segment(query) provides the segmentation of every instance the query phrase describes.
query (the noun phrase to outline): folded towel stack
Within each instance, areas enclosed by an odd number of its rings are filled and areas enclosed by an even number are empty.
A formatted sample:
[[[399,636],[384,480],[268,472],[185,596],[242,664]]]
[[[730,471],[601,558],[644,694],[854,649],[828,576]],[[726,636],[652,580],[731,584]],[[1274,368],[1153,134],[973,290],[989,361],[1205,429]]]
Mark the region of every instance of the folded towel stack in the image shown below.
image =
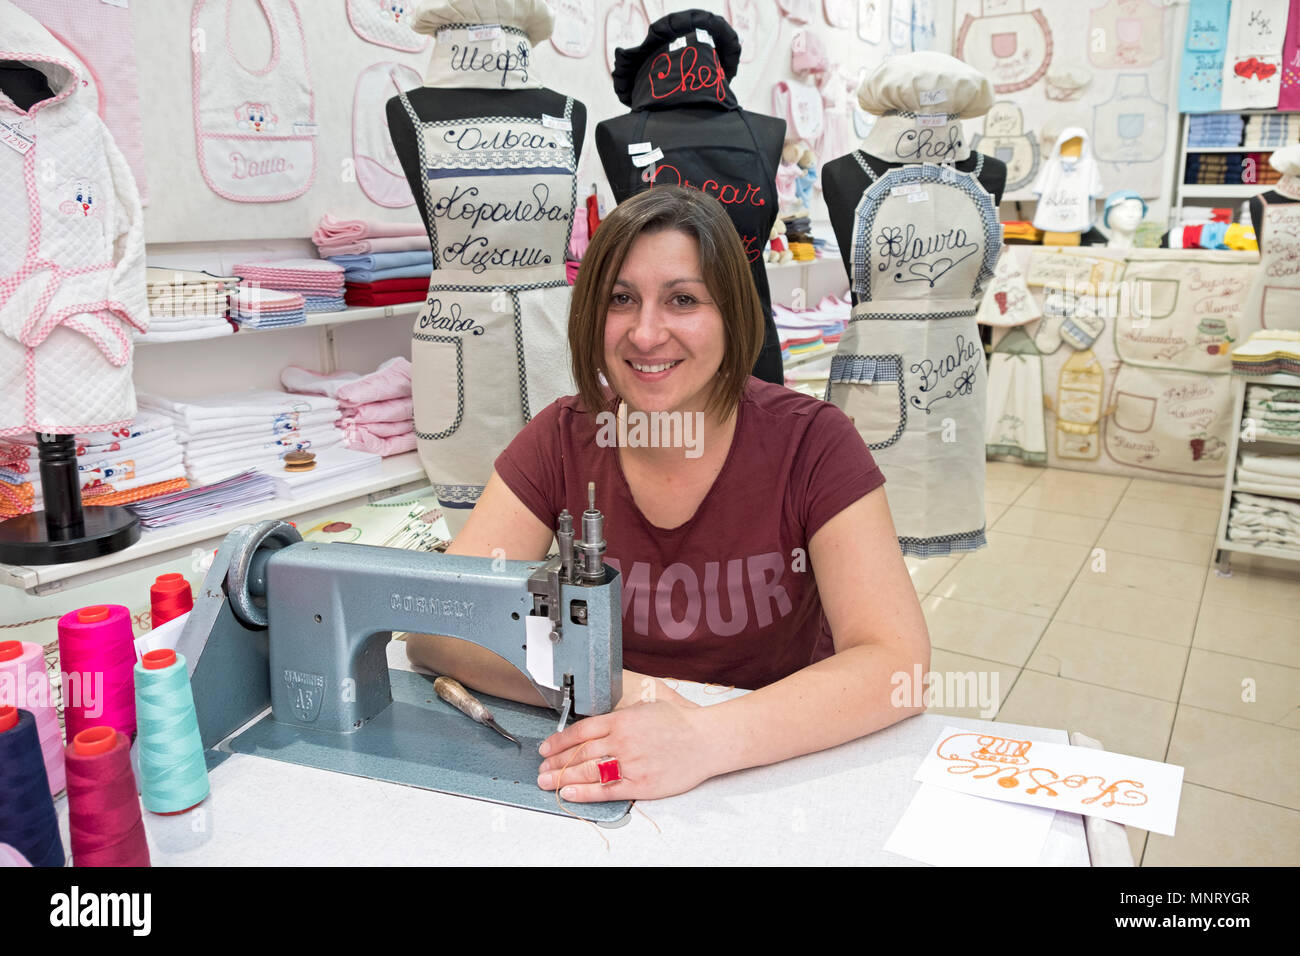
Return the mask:
[[[1282,548],[1300,551],[1300,501],[1241,492],[1233,494],[1227,533],[1228,538],[1234,542]]]
[[[338,219],[326,214],[320,221],[312,236],[321,258],[342,255],[367,255],[377,253],[416,251],[430,251],[429,241],[423,226],[418,223],[404,223],[373,220],[348,220]]]
[[[414,450],[416,446],[411,395],[411,363],[403,357],[396,357],[384,363],[375,371],[365,375],[349,372],[323,374],[292,366],[281,371],[281,382],[289,392],[334,398],[338,402],[342,415],[337,424],[342,433],[344,446],[350,449],[374,453],[385,457]]]
[[[172,422],[161,415],[142,410],[132,424],[111,432],[86,433],[76,436],[79,478],[83,507],[122,505],[162,495],[187,487],[180,443]],[[0,440],[0,519],[41,509],[43,505],[39,472],[39,453],[35,434]]]
[[[1211,114],[1197,115],[1189,115],[1188,144],[1189,148],[1200,147],[1230,147],[1240,145],[1246,124],[1242,114]]]
[[[1251,115],[1245,123],[1243,145],[1249,147],[1279,147],[1300,142],[1300,117],[1289,113]]]
[[[1300,331],[1275,329],[1275,330],[1262,329],[1253,332],[1247,340],[1234,348],[1231,357],[1234,371],[1241,374],[1261,376],[1284,373],[1300,376]],[[1261,387],[1251,386],[1252,392]]]
[[[296,293],[302,296],[304,311],[308,313],[340,311],[345,308],[343,296],[343,268],[333,263],[319,259],[297,258],[240,263],[234,266],[234,271],[244,279],[246,284],[284,292]]]
[[[429,277],[424,276],[413,278],[397,278],[361,283],[347,282],[346,287],[345,298],[348,305],[370,307],[422,301],[426,296],[429,285]]]
[[[272,328],[304,324],[306,319],[304,298],[299,293],[284,292],[262,287],[241,285],[237,291],[235,317],[241,327],[259,329]]]
[[[273,476],[283,473],[282,457],[292,450],[317,450],[339,444],[343,435],[335,425],[342,415],[338,401],[327,396],[296,395],[272,390],[249,390],[199,399],[177,400],[142,393],[137,396],[140,406],[164,414],[171,420],[183,445],[185,471],[196,484],[210,484],[251,468]]]
[[[147,292],[150,316],[148,332],[135,334],[135,341],[160,342],[200,339],[232,334],[235,329],[229,318],[230,297],[240,280],[233,276],[220,276],[189,270],[150,267],[146,269]]]

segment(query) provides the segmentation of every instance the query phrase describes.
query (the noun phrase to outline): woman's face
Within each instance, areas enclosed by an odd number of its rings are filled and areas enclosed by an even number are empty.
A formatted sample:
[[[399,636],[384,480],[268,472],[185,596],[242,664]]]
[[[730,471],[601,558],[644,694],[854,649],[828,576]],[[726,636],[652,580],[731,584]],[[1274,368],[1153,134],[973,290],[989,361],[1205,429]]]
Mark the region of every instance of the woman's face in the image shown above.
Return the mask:
[[[632,407],[642,411],[703,410],[724,356],[724,321],[703,279],[697,239],[687,233],[665,230],[639,236],[633,243],[614,284],[606,314],[605,335],[605,375],[613,391]]]

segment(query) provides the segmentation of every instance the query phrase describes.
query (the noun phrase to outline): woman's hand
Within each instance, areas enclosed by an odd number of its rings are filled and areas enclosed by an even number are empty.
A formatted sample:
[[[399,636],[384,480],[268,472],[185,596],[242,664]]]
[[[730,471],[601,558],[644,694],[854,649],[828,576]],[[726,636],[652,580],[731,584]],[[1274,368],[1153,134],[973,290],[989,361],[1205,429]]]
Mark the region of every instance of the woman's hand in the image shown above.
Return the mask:
[[[636,799],[654,799],[686,792],[714,774],[713,736],[707,732],[707,708],[660,699],[649,702],[638,702],[609,714],[589,717],[544,740],[540,750],[545,759],[539,769],[538,787],[547,791],[561,788],[559,796],[572,803]],[[602,786],[596,762],[606,756],[618,759],[622,780]]]

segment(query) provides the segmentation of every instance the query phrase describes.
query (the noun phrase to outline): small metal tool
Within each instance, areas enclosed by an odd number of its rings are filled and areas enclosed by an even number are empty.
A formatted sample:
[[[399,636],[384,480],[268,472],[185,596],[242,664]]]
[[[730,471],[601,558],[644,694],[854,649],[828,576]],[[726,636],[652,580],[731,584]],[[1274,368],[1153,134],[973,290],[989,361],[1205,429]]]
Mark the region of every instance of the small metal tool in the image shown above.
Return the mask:
[[[439,697],[476,721],[492,728],[522,749],[518,740],[507,732],[494,718],[490,710],[466,690],[458,681],[441,675],[434,682],[434,689]]]

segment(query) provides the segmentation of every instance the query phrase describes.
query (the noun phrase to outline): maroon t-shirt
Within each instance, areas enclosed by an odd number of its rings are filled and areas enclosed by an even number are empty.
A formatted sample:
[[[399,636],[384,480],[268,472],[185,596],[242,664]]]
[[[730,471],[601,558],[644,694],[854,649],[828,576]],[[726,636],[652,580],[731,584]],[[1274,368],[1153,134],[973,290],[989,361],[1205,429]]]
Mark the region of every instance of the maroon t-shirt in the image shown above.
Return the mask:
[[[739,406],[733,441],[722,470],[692,518],[674,529],[656,528],[640,513],[624,477],[617,448],[597,444],[599,426],[576,395],[559,399],[534,418],[495,461],[496,472],[526,507],[552,529],[562,508],[570,510],[579,537],[588,481],[596,482],[597,506],[605,515],[606,562],[621,571],[623,659],[627,669],[650,675],[757,688],[776,681],[831,653],[832,648],[808,554],[808,541],[826,521],[885,482],[883,476],[850,420],[836,406],[751,377]]]

